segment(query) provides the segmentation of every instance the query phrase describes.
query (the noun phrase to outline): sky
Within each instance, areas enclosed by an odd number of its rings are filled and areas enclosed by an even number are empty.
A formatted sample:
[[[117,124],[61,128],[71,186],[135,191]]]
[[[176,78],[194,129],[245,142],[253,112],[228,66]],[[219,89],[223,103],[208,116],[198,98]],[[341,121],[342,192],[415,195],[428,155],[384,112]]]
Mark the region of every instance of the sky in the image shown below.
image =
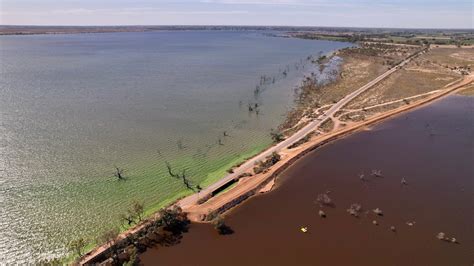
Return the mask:
[[[0,24],[5,25],[269,25],[292,26],[331,26],[411,28],[473,28],[474,20],[474,0],[339,0],[0,0]]]

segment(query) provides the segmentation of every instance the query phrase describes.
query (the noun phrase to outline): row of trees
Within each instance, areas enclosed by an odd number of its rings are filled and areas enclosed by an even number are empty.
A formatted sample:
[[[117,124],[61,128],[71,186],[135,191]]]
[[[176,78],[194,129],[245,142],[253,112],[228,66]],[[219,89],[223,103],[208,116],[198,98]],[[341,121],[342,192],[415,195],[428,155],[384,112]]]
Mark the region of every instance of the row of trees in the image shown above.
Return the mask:
[[[127,228],[133,225],[138,224],[143,221],[144,215],[144,204],[137,201],[133,201],[129,209],[125,213],[120,215],[120,219],[124,228]],[[117,238],[120,232],[119,228],[115,227],[105,231],[95,240],[96,244],[105,244],[112,245]],[[77,239],[70,242],[68,246],[68,250],[72,253],[79,257],[83,255],[86,247],[88,243],[88,240],[82,237]]]
[[[98,263],[104,261],[108,261],[114,265],[121,265],[127,263],[126,265],[135,265],[137,261],[137,252],[143,252],[146,248],[158,244],[168,246],[177,243],[180,238],[182,233],[188,230],[189,221],[186,215],[180,208],[175,206],[171,208],[166,208],[159,211],[158,220],[150,221],[139,231],[122,238],[118,237],[120,232],[117,227],[106,231],[96,239],[96,244],[104,244],[109,246],[109,250],[103,255],[98,257],[91,263]],[[123,221],[126,226],[143,222],[143,204],[134,201],[126,215],[122,216]],[[79,257],[83,256],[88,242],[85,238],[79,238],[69,243],[68,248],[70,252]],[[50,260],[43,263],[47,265],[60,265],[58,260]]]

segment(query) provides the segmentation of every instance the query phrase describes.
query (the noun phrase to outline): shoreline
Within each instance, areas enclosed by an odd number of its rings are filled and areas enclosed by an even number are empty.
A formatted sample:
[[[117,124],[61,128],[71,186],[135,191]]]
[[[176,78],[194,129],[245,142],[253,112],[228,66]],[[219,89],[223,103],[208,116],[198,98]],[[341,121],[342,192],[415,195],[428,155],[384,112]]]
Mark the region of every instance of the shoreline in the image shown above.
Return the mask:
[[[436,94],[409,105],[400,107],[380,114],[362,122],[357,122],[344,128],[325,134],[307,142],[297,148],[293,152],[276,164],[266,173],[262,175],[249,177],[246,181],[238,182],[233,191],[240,190],[240,192],[234,192],[234,196],[224,194],[213,197],[213,205],[222,205],[213,211],[217,214],[222,214],[230,210],[238,205],[245,200],[255,195],[273,181],[284,171],[298,160],[310,152],[315,150],[327,144],[346,137],[367,127],[383,122],[400,114],[408,112],[432,103],[444,97],[456,92],[474,81],[474,76],[469,76],[461,81],[457,84],[451,86]],[[192,222],[211,222],[202,216],[209,212],[210,206],[205,206],[204,202],[204,206],[196,205],[190,208],[183,208]],[[210,213],[212,217],[216,215],[214,213]],[[205,201],[210,202],[211,200]]]
[[[428,223],[438,224],[427,234],[444,230],[439,240],[462,236],[452,243],[474,246],[471,229],[457,230],[457,226],[469,222],[469,197],[473,192],[466,184],[470,184],[471,109],[474,98],[474,30],[459,23],[461,28],[426,23],[425,28],[377,26],[377,21],[363,27],[250,23],[224,24],[123,23],[135,16],[143,22],[150,16],[167,13],[153,7],[50,9],[50,23],[40,18],[44,12],[17,12],[13,7],[4,19],[11,20],[0,26],[0,42],[5,44],[5,91],[3,110],[8,116],[0,129],[7,134],[5,160],[2,160],[6,204],[2,223],[6,224],[4,239],[7,244],[0,249],[6,263],[81,265],[81,260],[89,260],[86,265],[138,265],[142,256],[173,266],[186,259],[187,264],[247,260],[257,264],[261,247],[265,249],[260,264],[312,264],[328,253],[346,258],[354,247],[362,257],[392,257],[390,251],[402,247],[408,250],[401,259],[420,260],[423,256],[417,251],[417,257],[409,253],[422,245],[390,245],[375,241],[374,246],[343,231],[349,227],[341,226],[330,233],[313,219],[326,218],[323,207],[339,208],[332,213],[328,208],[328,219],[317,220],[332,223],[333,213],[424,219],[416,222],[425,230]],[[398,177],[387,182],[394,190],[374,191],[380,177]],[[281,7],[301,20],[307,11]],[[400,202],[395,202],[395,193],[414,192],[411,202],[401,194]],[[168,263],[167,247],[179,244]],[[407,208],[409,215],[402,217],[392,210]],[[443,202],[442,194],[449,190],[455,196]],[[228,15],[245,18],[245,13],[232,11]],[[314,243],[304,243],[292,237],[305,237]],[[161,249],[152,259],[147,250]],[[308,257],[298,255],[300,250],[309,250]],[[426,203],[425,208],[414,208],[414,203]],[[432,261],[444,253],[432,252]],[[278,256],[287,255],[289,262],[284,263]],[[366,190],[356,196],[352,189]],[[379,201],[368,194],[378,192]],[[366,230],[365,237],[378,238]]]
[[[470,186],[469,148],[471,128],[469,114],[474,98],[461,96],[454,93],[429,104],[398,115],[333,142],[305,155],[277,177],[277,186],[271,193],[254,197],[225,214],[222,218],[235,234],[220,236],[212,224],[193,223],[178,244],[168,247],[162,245],[152,246],[138,256],[140,263],[152,266],[157,260],[166,265],[219,265],[220,261],[232,258],[228,265],[310,265],[316,263],[324,265],[403,265],[408,263],[438,265],[464,265],[470,261],[470,249],[474,240],[469,233],[473,231],[465,215],[472,205],[468,203],[473,190]],[[459,244],[448,243],[435,238],[439,231],[458,238]],[[362,209],[357,218],[348,213],[347,208],[355,203],[360,204]],[[327,194],[334,205],[320,205],[317,200],[321,194]],[[383,218],[372,211],[377,208],[383,209]],[[240,249],[245,256],[236,256],[234,251]],[[378,177],[373,175],[374,168],[384,176]],[[265,255],[265,250],[275,254],[271,258]],[[324,211],[326,218],[320,217],[318,210]],[[307,227],[307,234],[300,231],[301,227]],[[414,249],[418,256],[411,258]],[[403,177],[408,184],[400,184]]]
[[[260,154],[250,159],[232,173],[224,177],[209,187],[203,190],[204,199],[202,200],[199,195],[194,194],[183,199],[177,203],[188,215],[191,221],[198,221],[211,220],[217,215],[236,205],[252,195],[259,189],[262,182],[265,183],[262,178],[268,177],[268,172],[272,172],[290,159],[299,155],[298,148],[288,152],[288,147],[304,138],[312,132],[318,130],[326,121],[331,120],[337,112],[356,98],[393,74],[419,55],[425,53],[427,47],[408,55],[395,66],[381,73],[357,89],[348,93],[341,99],[332,105],[321,115],[314,119],[285,139],[275,144]],[[282,159],[275,163],[275,165],[264,170],[262,174],[258,173],[254,175],[246,176],[242,176],[249,174],[257,163],[266,160],[272,153],[276,153],[280,154]],[[217,196],[213,193],[220,188],[236,181],[239,184],[226,193],[227,199],[221,195]],[[334,134],[329,132],[320,138],[327,138]],[[301,146],[307,146],[310,144],[306,143]]]
[[[320,136],[315,137],[311,140],[301,145],[284,155],[282,160],[273,166],[263,174],[254,175],[250,177],[239,178],[234,186],[223,193],[213,195],[202,204],[196,204],[196,202],[186,203],[186,199],[192,198],[196,193],[190,195],[184,198],[179,199],[167,206],[180,205],[184,212],[188,214],[189,219],[194,222],[209,222],[209,219],[205,219],[207,215],[224,213],[250,197],[263,192],[270,191],[273,186],[269,184],[274,181],[278,175],[299,159],[308,153],[328,143],[345,137],[360,130],[369,125],[376,124],[406,111],[410,111],[435,101],[456,91],[472,82],[474,78],[470,75],[448,87],[443,88],[436,93],[411,104],[383,112],[365,121],[359,122],[351,122],[346,127],[334,130]],[[85,264],[107,251],[108,247],[106,244],[95,248],[84,256],[79,264]],[[138,225],[125,231],[119,235],[118,240],[125,238],[129,234],[133,234],[145,228],[147,224],[157,219],[156,213],[149,219],[144,221]],[[271,150],[278,144],[274,144],[251,157],[246,159],[243,164],[253,160],[260,155]],[[228,182],[219,183],[222,179],[210,185],[212,191],[225,185]],[[215,206],[214,211],[209,211],[209,202]],[[376,78],[376,83],[386,78],[386,75],[380,79]],[[320,121],[325,121],[332,118],[327,116]]]
[[[295,155],[284,162],[280,162],[274,165],[271,170],[264,174],[264,178],[260,179],[255,188],[242,194],[240,198],[235,199],[219,211],[223,213],[231,211],[241,203],[254,196],[264,193],[271,192],[275,187],[275,181],[277,177],[291,166],[297,161],[305,156],[309,153],[325,145],[349,136],[362,130],[368,126],[376,125],[397,116],[417,109],[425,106],[443,98],[463,90],[466,87],[473,83],[474,79],[474,74],[465,78],[457,84],[451,86],[438,93],[427,98],[423,99],[416,103],[401,107],[395,109],[378,115],[366,121],[353,124],[345,128],[323,135],[296,148],[295,150],[300,150]],[[94,263],[94,259],[101,256],[109,250],[113,244],[105,244],[97,247],[84,255],[78,263],[80,265],[87,265]],[[147,228],[147,226],[158,219],[157,212],[152,217],[129,229],[121,233],[115,241],[116,242],[125,239],[128,235],[137,233]],[[237,183],[232,189],[215,197],[223,197],[229,192],[240,187],[241,183]],[[208,223],[211,221],[193,220],[187,212],[188,218],[195,223]],[[168,206],[170,207],[176,205],[176,201]]]

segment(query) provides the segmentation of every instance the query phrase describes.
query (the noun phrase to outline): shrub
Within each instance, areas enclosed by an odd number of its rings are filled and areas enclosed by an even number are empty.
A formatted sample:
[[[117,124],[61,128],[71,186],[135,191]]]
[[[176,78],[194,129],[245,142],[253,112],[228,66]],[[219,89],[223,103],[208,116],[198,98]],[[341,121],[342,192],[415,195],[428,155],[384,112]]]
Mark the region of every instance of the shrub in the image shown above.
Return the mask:
[[[284,136],[280,131],[276,131],[272,130],[270,133],[271,139],[272,137],[273,142],[277,143],[280,142],[284,140]]]
[[[255,174],[258,174],[264,172],[269,168],[277,163],[277,162],[281,160],[281,156],[278,153],[274,152],[269,156],[267,157],[265,161],[261,161],[257,162],[255,168],[254,166],[254,170]]]

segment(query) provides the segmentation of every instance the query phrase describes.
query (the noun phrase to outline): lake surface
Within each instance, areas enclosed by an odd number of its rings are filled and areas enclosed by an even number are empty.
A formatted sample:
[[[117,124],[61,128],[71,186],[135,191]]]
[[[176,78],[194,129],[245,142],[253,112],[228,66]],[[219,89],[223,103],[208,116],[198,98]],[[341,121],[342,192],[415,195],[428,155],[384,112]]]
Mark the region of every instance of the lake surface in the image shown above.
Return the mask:
[[[178,245],[149,250],[140,257],[145,265],[208,265],[467,265],[472,265],[474,241],[474,164],[474,97],[450,96],[433,104],[399,116],[376,126],[369,131],[364,131],[325,146],[307,155],[284,172],[277,180],[277,189],[267,194],[252,198],[232,211],[226,218],[226,222],[236,233],[221,237],[209,224],[193,224]],[[322,208],[315,202],[318,194],[328,192],[335,206]],[[363,210],[357,219],[345,211],[354,203],[361,203]],[[455,244],[438,240],[436,236],[441,231],[449,237],[455,237],[459,243]],[[383,177],[369,177],[373,169],[381,170]],[[374,208],[380,208],[383,212],[382,218],[373,213]],[[320,208],[328,215],[324,220],[317,215]],[[306,234],[299,231],[304,225],[310,230]],[[365,173],[365,183],[358,178],[361,173]],[[403,177],[407,181],[407,185],[400,184]],[[395,226],[396,232],[391,231],[390,226]],[[372,224],[375,219],[379,225]]]
[[[168,176],[164,162],[169,161],[174,170],[180,172],[184,169],[194,185],[206,186],[223,175],[233,164],[257,152],[270,144],[269,131],[283,121],[285,112],[292,106],[294,88],[311,68],[307,57],[329,52],[351,45],[346,43],[269,37],[260,32],[193,31],[169,32],[18,36],[0,36],[0,262],[24,262],[64,255],[66,242],[82,236],[92,242],[103,231],[119,224],[118,214],[124,213],[133,200],[142,201],[149,210],[158,208],[182,195],[189,193],[179,181]],[[125,169],[126,181],[118,181],[113,175],[115,166]],[[263,75],[276,79],[261,86],[257,96],[254,92]],[[260,114],[249,113],[247,105],[259,103]]]

